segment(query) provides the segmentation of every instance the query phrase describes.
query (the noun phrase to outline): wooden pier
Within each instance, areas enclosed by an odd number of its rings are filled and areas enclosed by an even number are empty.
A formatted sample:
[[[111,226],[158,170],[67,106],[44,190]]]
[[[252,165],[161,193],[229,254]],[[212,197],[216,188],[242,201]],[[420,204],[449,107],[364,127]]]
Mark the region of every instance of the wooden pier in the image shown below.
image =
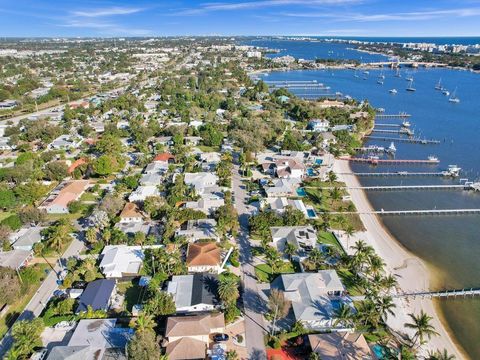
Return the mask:
[[[457,189],[466,190],[472,190],[472,188],[468,183],[466,184],[439,185],[408,185],[376,186],[364,186],[344,188],[347,190],[353,189],[354,190],[380,191],[384,191],[407,190],[459,190]]]
[[[416,176],[420,177],[437,176],[446,176],[444,177],[453,176],[445,172],[414,172],[400,171],[398,172],[372,172],[350,173],[342,173],[342,175],[352,175],[356,176],[375,177],[399,177]]]
[[[399,130],[381,129],[374,128],[372,131],[375,132],[380,133],[399,134],[411,136],[415,135],[414,134],[413,130],[408,129],[406,128],[402,128]]]
[[[397,138],[389,137],[375,136],[367,135],[364,137],[373,140],[400,142],[412,143],[423,144],[439,144],[440,142],[441,141],[435,140],[431,140],[416,138]]]
[[[393,127],[398,128],[403,126],[400,124],[389,124],[379,123],[375,123],[375,126],[386,127]]]
[[[386,165],[403,164],[438,164],[440,161],[437,159],[385,159],[367,158],[346,157],[342,158],[342,159],[354,162],[366,163],[376,165],[382,164]]]
[[[376,118],[381,119],[400,119],[407,118],[411,117],[411,115],[406,113],[400,113],[398,114],[376,114]]]
[[[394,298],[414,298],[430,299],[434,298],[451,299],[473,297],[480,296],[480,288],[471,288],[469,289],[458,289],[450,290],[434,291],[422,290],[410,292],[403,292],[389,294]],[[367,298],[363,295],[358,296],[353,296],[350,298],[354,301],[362,301]]]
[[[417,216],[422,215],[480,215],[480,208],[472,208],[470,209],[433,209],[411,210],[378,210],[363,212],[329,212],[329,214],[336,215],[354,214],[361,215],[406,215],[404,216],[413,215]]]

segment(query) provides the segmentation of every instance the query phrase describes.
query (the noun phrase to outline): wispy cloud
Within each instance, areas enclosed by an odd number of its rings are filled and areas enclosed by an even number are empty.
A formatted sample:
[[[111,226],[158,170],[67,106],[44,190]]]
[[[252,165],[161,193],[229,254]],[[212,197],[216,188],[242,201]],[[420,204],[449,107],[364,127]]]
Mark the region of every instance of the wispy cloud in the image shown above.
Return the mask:
[[[460,8],[458,9],[432,10],[397,13],[368,14],[356,13],[338,13],[316,12],[281,13],[282,16],[309,18],[331,18],[340,21],[374,22],[395,21],[407,21],[430,20],[445,17],[467,17],[480,16],[480,8]]]
[[[194,15],[207,12],[218,11],[250,10],[253,9],[296,5],[317,6],[326,5],[339,5],[356,3],[360,3],[363,0],[257,0],[259,1],[235,2],[227,3],[223,2],[213,3],[205,3],[196,8],[191,8],[183,9],[173,14],[176,15]]]
[[[127,15],[137,13],[146,10],[142,8],[120,7],[109,7],[111,8],[106,8],[84,11],[80,10],[71,12],[72,16],[85,17],[106,17],[120,15]]]

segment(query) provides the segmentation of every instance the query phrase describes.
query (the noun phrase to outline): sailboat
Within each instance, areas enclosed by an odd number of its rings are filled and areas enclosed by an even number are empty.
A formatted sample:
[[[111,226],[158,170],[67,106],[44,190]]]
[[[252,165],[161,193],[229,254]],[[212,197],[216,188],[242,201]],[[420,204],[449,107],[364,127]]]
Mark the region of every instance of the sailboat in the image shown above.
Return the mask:
[[[357,78],[360,76],[357,74],[357,69],[355,69],[354,73],[354,77]]]
[[[413,77],[412,77],[407,88],[405,89],[408,91],[413,92],[417,90],[413,87]]]
[[[441,77],[435,87],[436,90],[443,90],[443,88],[441,84]]]
[[[456,87],[452,95],[449,99],[449,102],[455,103],[459,103],[460,101],[460,99],[456,96],[456,92],[457,88]]]
[[[395,74],[395,77],[399,77],[400,79],[401,75],[400,73],[400,69],[398,66]]]
[[[378,77],[379,79],[384,80],[385,79],[385,75],[383,74],[383,70],[382,68],[380,75]]]
[[[410,75],[405,78],[407,82],[408,81],[413,81],[413,76]]]
[[[393,94],[397,94],[397,90],[394,88],[392,89],[391,90],[390,88],[389,93]]]

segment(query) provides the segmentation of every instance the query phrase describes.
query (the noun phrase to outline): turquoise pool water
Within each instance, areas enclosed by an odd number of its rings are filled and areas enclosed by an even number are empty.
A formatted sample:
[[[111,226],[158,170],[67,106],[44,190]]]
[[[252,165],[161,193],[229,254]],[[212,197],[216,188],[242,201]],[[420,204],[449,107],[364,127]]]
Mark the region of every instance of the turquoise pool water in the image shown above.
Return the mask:
[[[304,188],[298,188],[296,191],[298,196],[304,197],[305,195],[306,197],[306,192]]]
[[[313,218],[317,217],[316,216],[316,214],[314,210],[312,209],[307,209],[307,213],[308,217]]]
[[[316,159],[315,162],[316,165],[321,165],[323,162],[323,160],[321,159]]]
[[[315,171],[311,168],[307,168],[307,169],[306,171],[308,176],[313,176],[315,175]]]

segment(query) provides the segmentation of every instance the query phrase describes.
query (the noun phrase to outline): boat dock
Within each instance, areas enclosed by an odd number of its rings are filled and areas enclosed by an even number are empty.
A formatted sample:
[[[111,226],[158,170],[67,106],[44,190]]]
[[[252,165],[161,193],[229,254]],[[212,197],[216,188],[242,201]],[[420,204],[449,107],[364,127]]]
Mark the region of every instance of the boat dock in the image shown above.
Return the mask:
[[[398,128],[403,126],[400,124],[390,124],[384,123],[386,124],[382,123],[375,123],[375,126],[386,127],[393,127]]]
[[[351,173],[342,173],[342,175],[350,175],[370,177],[397,177],[416,176],[420,177],[437,176],[453,176],[449,173],[445,172],[414,172],[400,171],[398,172],[373,172]]]
[[[404,113],[401,113],[397,114],[376,114],[376,116],[375,117],[379,119],[400,119],[407,118],[411,117],[411,114]]]
[[[364,137],[373,140],[387,141],[402,142],[412,143],[423,144],[439,144],[440,142],[441,141],[435,140],[431,140],[416,138],[397,138],[389,137],[375,136],[367,135]]]
[[[361,158],[349,157],[347,158],[342,158],[345,160],[356,162],[373,164],[377,165],[378,164],[438,164],[440,161],[437,159],[387,159],[365,158]]]
[[[458,189],[465,190],[474,190],[468,182],[464,184],[438,185],[401,185],[395,186],[397,185],[389,186],[364,186],[344,188],[344,189],[349,190],[356,190],[379,191],[384,191],[407,190],[454,190]],[[339,188],[342,189],[342,187]]]
[[[462,215],[473,214],[477,215],[480,214],[480,208],[472,208],[470,209],[433,209],[411,210],[377,210],[365,212],[329,212],[329,214],[336,215],[346,215],[350,214],[367,215],[416,215],[414,216],[423,215]]]
[[[426,298],[430,299],[433,298],[441,298],[450,299],[480,296],[480,288],[471,288],[469,289],[460,289],[437,291],[419,290],[419,291],[395,293],[391,294],[392,297],[397,298],[415,298],[419,297],[423,299]],[[361,295],[359,296],[353,296],[350,298],[354,301],[361,301],[365,300],[365,296]]]
[[[413,130],[403,128],[399,130],[381,129],[377,129],[375,128],[371,131],[379,133],[400,134],[402,134],[410,136],[413,136],[414,134]]]

